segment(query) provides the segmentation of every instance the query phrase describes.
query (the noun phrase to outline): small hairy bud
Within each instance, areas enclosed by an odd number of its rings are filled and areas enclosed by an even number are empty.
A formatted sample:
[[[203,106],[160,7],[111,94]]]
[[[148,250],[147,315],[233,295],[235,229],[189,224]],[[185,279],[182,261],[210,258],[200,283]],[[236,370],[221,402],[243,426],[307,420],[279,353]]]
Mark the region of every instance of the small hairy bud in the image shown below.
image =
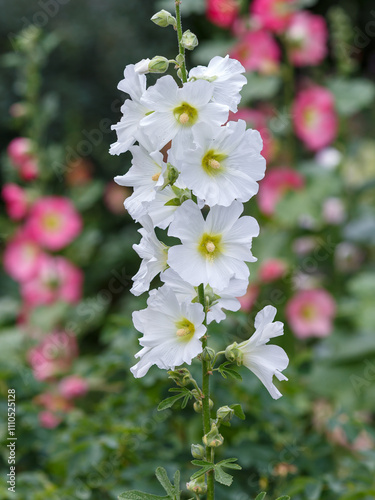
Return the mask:
[[[234,410],[232,409],[228,406],[222,406],[224,407],[220,407],[217,411],[217,418],[221,420],[223,422],[229,422],[232,418],[234,414]]]
[[[243,354],[241,350],[237,347],[238,345],[235,341],[234,343],[227,347],[225,351],[225,355],[228,361],[232,362],[236,362],[238,366],[242,365],[243,361]]]
[[[200,444],[192,444],[191,447],[191,452],[192,456],[196,459],[203,459],[205,456],[205,448]]]
[[[178,385],[183,387],[187,385],[191,382],[192,378],[190,373],[188,369],[184,368],[180,368],[180,369],[168,371],[169,377],[170,378]]]
[[[198,44],[198,40],[195,34],[193,33],[189,30],[188,30],[184,32],[182,36],[181,43],[184,48],[188,50],[193,50]]]
[[[205,347],[202,352],[201,356],[204,361],[207,361],[212,362],[215,357],[215,352],[212,348],[208,347]]]
[[[214,422],[211,427],[211,429],[207,434],[203,436],[203,442],[206,446],[211,447],[217,447],[222,445],[224,440],[223,436],[220,434],[217,426]]]
[[[151,21],[155,23],[157,25],[161,27],[166,27],[170,25],[171,25],[176,28],[177,23],[175,17],[169,12],[163,9],[162,9],[151,17]]]
[[[149,62],[148,67],[148,69],[150,73],[163,73],[167,71],[169,67],[169,60],[166,58],[162,56],[156,56]]]
[[[207,492],[207,485],[205,484],[205,480],[204,475],[200,477],[187,483],[186,486],[188,490],[193,492],[199,495],[201,495]]]

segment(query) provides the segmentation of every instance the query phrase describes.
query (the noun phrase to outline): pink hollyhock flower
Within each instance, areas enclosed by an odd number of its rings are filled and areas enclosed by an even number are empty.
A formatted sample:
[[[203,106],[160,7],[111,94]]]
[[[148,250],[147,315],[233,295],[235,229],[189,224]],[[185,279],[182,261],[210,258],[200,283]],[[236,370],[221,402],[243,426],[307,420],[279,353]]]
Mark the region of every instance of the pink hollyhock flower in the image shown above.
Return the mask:
[[[52,412],[66,412],[72,409],[73,407],[72,403],[66,399],[63,395],[55,392],[45,392],[35,397],[33,401],[38,404],[44,406],[45,409]]]
[[[61,394],[64,398],[71,399],[83,396],[87,393],[88,389],[88,384],[86,380],[78,376],[72,375],[61,380],[59,385],[59,389]]]
[[[263,282],[268,283],[279,279],[284,276],[287,269],[287,265],[284,261],[274,258],[276,259],[269,259],[263,262],[260,267],[259,272],[259,279]]]
[[[290,189],[300,189],[304,187],[304,179],[300,173],[288,167],[278,167],[269,171],[261,182],[257,199],[260,210],[265,214],[271,216],[274,212],[277,204],[280,200],[285,192]]]
[[[127,212],[124,207],[124,200],[128,198],[132,194],[132,190],[127,187],[121,186],[112,181],[110,181],[107,185],[104,192],[104,202],[108,210],[117,215],[123,215]]]
[[[288,45],[288,51],[291,62],[296,66],[318,65],[325,57],[327,53],[327,46],[328,32],[325,20],[320,16],[312,14],[307,11],[299,11],[294,14],[287,29],[286,34]]]
[[[70,369],[73,359],[78,356],[78,347],[76,339],[73,335],[65,332],[56,332],[45,337],[41,343],[29,351],[28,356],[28,360],[32,368],[34,376],[37,380],[47,380],[61,374],[65,373]],[[43,399],[45,406],[48,399]]]
[[[253,0],[250,7],[250,11],[253,16],[255,21],[262,27],[278,33],[282,32],[286,29],[294,11],[295,0]]]
[[[276,149],[276,144],[269,129],[267,125],[267,117],[265,113],[259,110],[252,109],[246,108],[241,108],[235,113],[230,112],[229,117],[229,121],[237,121],[241,119],[245,121],[249,126],[251,128],[258,130],[262,138],[263,142],[263,146],[262,155],[268,161],[266,162],[271,162],[274,157]]]
[[[52,429],[57,427],[62,421],[62,419],[53,413],[49,411],[43,411],[39,413],[38,418],[41,426],[48,429]]]
[[[38,271],[42,257],[42,252],[40,248],[28,235],[25,231],[20,231],[8,242],[3,255],[3,263],[5,271],[15,280],[21,282],[32,279]]]
[[[325,147],[332,143],[336,137],[338,130],[338,122],[337,115],[334,108],[334,97],[328,89],[319,86],[315,86],[299,92],[292,108],[292,113],[296,135],[301,139],[310,150],[316,151]]]
[[[82,271],[66,259],[62,257],[54,257],[49,255],[43,254],[38,263],[38,268],[36,273],[30,280],[26,281],[21,284],[21,294],[25,302],[28,307],[50,304],[60,300],[69,303],[76,303],[80,300],[82,291],[83,276]]]
[[[8,155],[10,159],[13,164],[17,169],[23,179],[27,181],[35,179],[38,175],[38,165],[36,160],[32,152],[32,142],[28,139],[23,137],[19,137],[12,140],[9,144],[7,150]]]
[[[337,225],[341,224],[345,220],[346,216],[345,206],[340,198],[334,197],[330,197],[325,200],[323,204],[323,211],[322,209],[324,219],[328,224]]]
[[[231,26],[238,16],[240,8],[239,1],[237,0],[207,0],[206,5],[206,14],[208,19],[214,24],[223,28],[227,28]]]
[[[26,224],[27,231],[33,239],[41,245],[51,250],[59,250],[67,245],[81,232],[82,226],[82,221],[81,217],[70,200],[64,197],[53,196],[49,196],[38,199],[31,208],[28,220]]]
[[[299,338],[318,337],[324,337],[330,334],[332,329],[332,323],[336,310],[336,305],[332,296],[325,289],[311,289],[297,292],[289,301],[286,307],[286,315],[290,326],[295,335]]]
[[[26,215],[28,206],[26,193],[21,187],[16,184],[11,183],[5,184],[2,190],[2,196],[5,202],[7,212],[10,218],[14,220],[20,220]]]
[[[241,297],[237,298],[241,305],[241,310],[245,311],[246,312],[250,312],[256,301],[258,297],[259,293],[259,286],[254,284],[250,284],[248,287],[246,294]]]
[[[244,67],[246,71],[257,71],[262,74],[269,75],[277,72],[279,68],[280,50],[275,40],[269,32],[262,30],[248,32],[242,37],[232,50],[230,54],[230,57],[237,59]]]

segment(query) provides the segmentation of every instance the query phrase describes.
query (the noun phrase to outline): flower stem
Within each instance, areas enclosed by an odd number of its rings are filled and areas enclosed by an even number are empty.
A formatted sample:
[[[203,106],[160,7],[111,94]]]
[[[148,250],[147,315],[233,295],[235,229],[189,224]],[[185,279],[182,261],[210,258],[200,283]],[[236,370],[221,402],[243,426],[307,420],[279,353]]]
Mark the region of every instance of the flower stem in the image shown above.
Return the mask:
[[[202,402],[203,430],[204,434],[207,434],[210,430],[211,426],[210,421],[210,391],[209,380],[210,376],[209,372],[210,368],[210,362],[202,359],[202,384],[203,398]],[[214,480],[213,471],[210,471],[207,475],[207,500],[214,500]],[[202,283],[198,288],[198,298],[204,309],[206,317],[204,323],[207,327],[207,317],[204,293],[204,286]],[[206,459],[213,462],[214,458],[214,450],[206,446]],[[202,339],[202,348],[204,349],[207,345],[207,331],[205,335]]]
[[[176,16],[177,26],[177,34],[178,38],[179,54],[182,56],[183,60],[180,64],[181,76],[182,82],[185,83],[187,82],[187,76],[185,58],[185,49],[182,44],[181,42],[182,38],[182,30],[181,17],[180,8],[181,0],[176,0],[175,3]]]

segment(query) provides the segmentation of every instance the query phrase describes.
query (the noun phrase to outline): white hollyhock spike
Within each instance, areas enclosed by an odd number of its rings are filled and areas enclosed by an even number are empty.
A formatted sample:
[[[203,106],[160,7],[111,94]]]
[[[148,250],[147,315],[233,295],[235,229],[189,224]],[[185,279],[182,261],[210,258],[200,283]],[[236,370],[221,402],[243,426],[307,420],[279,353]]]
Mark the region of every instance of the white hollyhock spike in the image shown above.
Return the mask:
[[[237,112],[237,107],[241,99],[240,91],[247,81],[246,77],[241,74],[245,72],[245,69],[239,61],[230,58],[227,54],[224,58],[219,56],[214,57],[209,63],[207,67],[203,66],[198,66],[190,70],[189,75],[190,78],[203,79],[209,80],[214,88],[213,97],[214,101],[228,106],[232,112]]]
[[[258,192],[258,181],[264,177],[266,165],[265,159],[260,155],[262,148],[262,140],[258,131],[252,130],[246,130],[246,124],[242,119],[237,122],[230,122],[224,127],[218,127],[213,130],[208,130],[202,125],[197,126],[194,133],[195,146],[184,152],[180,159],[181,179],[196,196],[204,200],[208,206],[220,205],[228,206],[236,199],[241,202],[245,202]]]
[[[168,256],[168,265],[178,273],[182,279],[195,286],[204,284],[221,291],[227,287],[231,278],[246,280],[249,275],[249,270],[244,261],[251,262],[256,261],[251,252],[252,238],[259,234],[259,226],[254,218],[247,216],[239,218],[244,206],[239,202],[235,201],[229,207],[215,206],[211,208],[206,220],[196,204],[191,200],[186,200],[176,211],[172,222],[169,228],[168,234],[179,238],[183,244],[171,247]]]
[[[136,378],[143,377],[154,363],[161,369],[174,369],[184,363],[191,364],[192,359],[202,352],[202,344],[199,339],[205,334],[207,328],[203,325],[204,314],[202,305],[197,303],[180,302],[172,290],[168,286],[164,286],[151,294],[149,299],[147,308],[133,313],[133,322],[137,330],[145,335],[139,341],[143,348],[135,356],[141,360],[130,369]]]
[[[213,303],[210,307],[207,313],[207,323],[209,324],[213,321],[220,322],[225,319],[226,315],[222,309],[233,311],[236,311],[240,309],[240,303],[236,297],[240,297],[245,294],[248,286],[248,280],[243,280],[232,278],[227,288],[220,292],[214,288],[210,290],[206,287],[205,294],[213,295],[215,299]],[[173,269],[169,268],[162,273],[161,272],[160,278],[165,284],[174,290],[179,300],[184,301],[192,301],[198,296],[197,288],[183,280]]]
[[[160,78],[153,87],[148,88],[141,100],[142,105],[154,111],[143,118],[140,125],[144,132],[153,142],[155,149],[161,149],[170,141],[175,138],[181,151],[190,146],[192,138],[192,131],[197,124],[203,123],[208,127],[222,125],[227,120],[229,108],[221,104],[210,102],[213,94],[213,88],[208,81],[198,81],[185,83],[180,89],[172,76],[167,75]]]
[[[164,180],[163,171],[166,167],[163,161],[163,155],[158,151],[149,153],[143,146],[134,146],[129,149],[133,156],[132,165],[128,172],[124,175],[114,177],[116,183],[122,186],[127,186],[135,188],[133,194],[125,200],[124,205],[131,216],[137,221],[148,212],[143,203],[152,201],[155,197],[159,187],[163,185]]]
[[[252,337],[248,340],[239,344],[236,348],[240,351],[242,359],[242,363],[258,377],[265,386],[274,399],[279,399],[282,395],[272,382],[273,376],[276,376],[278,380],[289,380],[281,372],[288,366],[289,360],[287,355],[281,347],[273,345],[266,345],[271,338],[279,336],[283,334],[283,323],[278,321],[273,322],[277,310],[272,306],[267,306],[258,313],[255,319],[255,324],[256,330]]]
[[[110,128],[117,131],[117,141],[111,145],[109,152],[113,155],[118,155],[128,150],[138,138],[139,130],[139,123],[146,115],[150,110],[141,103],[141,98],[146,90],[146,75],[136,73],[134,65],[128,65],[124,71],[125,78],[119,82],[118,87],[120,90],[130,95],[131,100],[127,99],[122,106],[121,109],[123,116],[119,122]]]
[[[144,216],[141,220],[143,227],[137,231],[142,235],[142,239],[138,245],[133,245],[133,249],[137,252],[139,256],[143,259],[139,270],[133,278],[133,286],[130,291],[137,296],[143,293],[149,289],[152,279],[159,273],[167,268],[167,259],[168,247],[158,240],[155,234],[152,221],[149,216]]]

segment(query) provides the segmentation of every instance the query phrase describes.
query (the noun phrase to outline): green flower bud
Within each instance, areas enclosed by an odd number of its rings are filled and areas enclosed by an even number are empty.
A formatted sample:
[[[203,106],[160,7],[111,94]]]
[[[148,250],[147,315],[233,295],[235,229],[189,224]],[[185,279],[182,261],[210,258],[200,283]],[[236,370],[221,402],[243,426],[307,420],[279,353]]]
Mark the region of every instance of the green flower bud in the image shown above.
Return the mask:
[[[203,442],[205,446],[212,447],[217,447],[222,445],[224,440],[223,436],[219,433],[217,425],[214,422],[211,427],[211,429],[207,434],[203,436]]]
[[[179,176],[179,172],[176,167],[174,167],[171,163],[167,163],[167,177],[169,184],[173,185],[175,183]]]
[[[194,411],[197,413],[202,413],[203,409],[203,405],[201,400],[197,401],[195,401],[193,405]]]
[[[243,363],[243,355],[242,351],[238,348],[238,345],[235,341],[234,343],[227,347],[225,351],[225,355],[228,361],[232,362],[236,362],[238,366],[242,365]]]
[[[215,357],[215,352],[212,348],[208,347],[205,347],[202,352],[201,357],[204,361],[207,361],[212,362]]]
[[[203,459],[205,456],[205,448],[200,444],[192,444],[191,447],[191,452],[192,456],[196,459]]]
[[[152,59],[151,59],[148,65],[148,69],[150,73],[163,73],[167,71],[169,67],[169,60],[166,58],[162,56],[156,56]]]
[[[184,62],[185,58],[185,56],[181,54],[178,54],[175,59],[178,64],[182,64]]]
[[[205,478],[204,475],[200,477],[187,483],[186,486],[188,490],[198,494],[199,495],[201,495],[207,492],[207,486],[205,482]]]
[[[170,378],[178,385],[183,387],[189,385],[187,384],[191,383],[192,377],[188,369],[184,368],[180,368],[180,369],[168,371],[169,377]]]
[[[234,414],[234,410],[232,409],[228,406],[222,406],[224,407],[220,407],[217,411],[217,418],[221,420],[223,422],[229,422],[232,418]]]
[[[193,33],[189,30],[188,30],[184,32],[182,36],[181,43],[184,48],[188,50],[193,50],[198,44],[198,40],[195,34]]]
[[[166,27],[170,25],[171,25],[176,28],[177,23],[175,17],[169,12],[163,9],[152,16],[151,21],[155,23],[157,25],[161,27]]]

